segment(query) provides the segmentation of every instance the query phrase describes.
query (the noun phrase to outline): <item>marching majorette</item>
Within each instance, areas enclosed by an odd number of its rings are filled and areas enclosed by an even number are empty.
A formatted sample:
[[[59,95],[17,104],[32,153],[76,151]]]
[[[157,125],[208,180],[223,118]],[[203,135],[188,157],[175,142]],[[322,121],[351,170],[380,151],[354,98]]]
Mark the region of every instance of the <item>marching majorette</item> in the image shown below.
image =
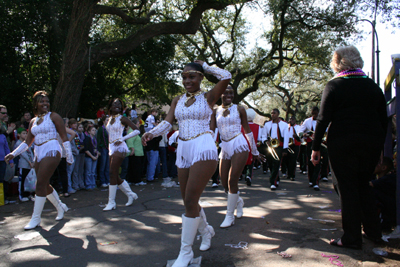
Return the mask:
[[[56,220],[62,220],[66,211],[68,211],[67,205],[61,202],[58,194],[49,183],[50,179],[58,165],[61,159],[62,149],[58,140],[59,135],[66,153],[66,160],[68,164],[73,164],[74,160],[72,153],[70,141],[69,143],[64,122],[60,115],[54,112],[50,112],[50,103],[48,95],[45,91],[37,91],[33,97],[33,102],[35,118],[31,120],[26,140],[13,151],[5,157],[6,163],[27,150],[33,144],[35,145],[34,150],[34,162],[37,179],[36,188],[36,194],[33,213],[30,221],[23,229],[28,230],[33,229],[40,225],[41,221],[41,216],[46,198],[55,206],[58,212]]]
[[[109,139],[110,172],[109,199],[107,204],[103,211],[108,211],[116,208],[115,197],[116,199],[117,186],[128,198],[127,206],[132,205],[134,200],[138,198],[137,194],[133,192],[127,182],[119,177],[119,169],[125,157],[126,153],[130,151],[124,141],[139,134],[140,132],[134,123],[122,115],[124,108],[124,104],[122,100],[118,98],[111,100],[108,106],[108,111],[110,116],[106,122],[106,129],[108,133]],[[130,127],[133,131],[127,135],[123,136],[125,125]]]
[[[221,148],[219,169],[222,184],[228,196],[227,207],[227,212],[225,218],[220,227],[224,228],[232,226],[235,220],[234,212],[237,208],[236,218],[241,218],[243,214],[243,209],[244,203],[243,199],[239,197],[238,184],[239,178],[246,163],[249,151],[251,150],[254,160],[258,160],[263,157],[258,151],[253,134],[247,121],[247,115],[244,107],[233,104],[234,92],[231,86],[229,86],[222,95],[222,105],[217,107],[214,111],[212,119],[211,128],[215,128],[215,122],[218,127],[221,141],[220,146]],[[242,126],[245,132],[246,140],[241,131]]]
[[[212,108],[216,103],[227,87],[231,78],[231,74],[227,71],[216,67],[211,67],[202,61],[197,60],[193,63],[187,64],[183,70],[182,75],[182,81],[186,90],[185,94],[175,98],[172,102],[171,107],[164,121],[147,133],[142,136],[142,141],[144,145],[150,140],[169,131],[175,118],[178,120],[179,128],[179,137],[177,149],[177,157],[176,164],[178,168],[178,175],[182,197],[184,201],[185,209],[185,214],[182,215],[182,226],[181,247],[179,255],[172,267],[188,266],[192,260],[194,255],[192,247],[197,230],[199,231],[202,237],[202,242],[200,250],[206,250],[210,248],[211,244],[211,239],[215,233],[213,227],[208,225],[204,211],[198,203],[201,195],[216,168],[218,159],[218,152],[212,135],[213,133],[210,128],[210,120],[212,113]],[[204,77],[204,73],[213,75],[220,80],[213,89],[207,92],[201,90],[200,86]]]

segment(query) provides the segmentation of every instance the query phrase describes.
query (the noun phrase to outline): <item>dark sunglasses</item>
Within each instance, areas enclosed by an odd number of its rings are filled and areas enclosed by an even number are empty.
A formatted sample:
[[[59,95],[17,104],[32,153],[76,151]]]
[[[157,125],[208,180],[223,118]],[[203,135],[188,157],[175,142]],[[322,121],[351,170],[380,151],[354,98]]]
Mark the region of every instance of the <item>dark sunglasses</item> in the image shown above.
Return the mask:
[[[9,114],[6,112],[0,112],[1,114],[5,115]]]

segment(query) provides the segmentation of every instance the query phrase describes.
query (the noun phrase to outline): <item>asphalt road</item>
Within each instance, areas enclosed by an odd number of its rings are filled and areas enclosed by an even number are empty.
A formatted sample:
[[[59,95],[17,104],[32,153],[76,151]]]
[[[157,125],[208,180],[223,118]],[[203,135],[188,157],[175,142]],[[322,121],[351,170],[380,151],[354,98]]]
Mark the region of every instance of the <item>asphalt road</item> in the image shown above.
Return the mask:
[[[131,207],[125,207],[127,197],[118,190],[117,195],[117,210],[102,212],[102,206],[107,202],[108,192],[104,189],[97,189],[91,192],[80,191],[67,198],[61,198],[70,208],[63,221],[55,221],[56,213],[55,208],[47,201],[44,208],[41,226],[31,231],[24,231],[23,227],[29,221],[33,208],[33,202],[11,204],[0,207],[0,266],[22,267],[43,266],[165,266],[168,260],[176,258],[179,252],[181,227],[181,215],[184,209],[178,188],[163,188],[160,181],[140,187],[131,186],[139,197]],[[332,266],[331,261],[320,254],[336,255],[344,266],[400,266],[400,240],[392,240],[384,247],[389,253],[388,257],[376,256],[372,251],[375,245],[368,240],[364,241],[363,250],[355,250],[333,247],[328,243],[331,238],[336,238],[342,236],[339,198],[333,189],[331,179],[327,182],[321,182],[321,191],[317,192],[308,187],[306,175],[297,174],[296,181],[282,179],[280,187],[275,191],[271,191],[268,186],[268,175],[262,174],[262,170],[255,170],[252,187],[247,187],[244,181],[240,181],[241,195],[245,202],[244,217],[236,220],[236,225],[226,229],[219,228],[226,211],[226,197],[222,188],[211,188],[211,182],[207,187],[201,198],[201,203],[205,210],[209,223],[214,227],[216,234],[212,241],[211,250],[204,252],[199,251],[200,241],[196,239],[193,249],[196,257],[202,256],[202,266],[222,267],[267,266]],[[276,252],[286,252],[292,258],[284,258]],[[233,247],[239,243],[243,245],[247,244],[247,249]],[[329,222],[319,220],[330,220],[335,222]]]

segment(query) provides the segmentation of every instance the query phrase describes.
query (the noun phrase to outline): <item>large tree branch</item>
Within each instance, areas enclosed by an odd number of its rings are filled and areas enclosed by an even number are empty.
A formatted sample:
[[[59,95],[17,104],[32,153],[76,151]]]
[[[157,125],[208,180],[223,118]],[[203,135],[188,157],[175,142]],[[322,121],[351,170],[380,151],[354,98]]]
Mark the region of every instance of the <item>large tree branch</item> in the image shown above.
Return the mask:
[[[245,100],[243,99],[242,101],[250,108],[252,109],[258,114],[262,116],[270,118],[271,116],[270,114],[266,113],[265,113],[257,108],[251,105]]]
[[[116,7],[100,5],[96,5],[94,8],[94,13],[96,14],[105,15],[103,14],[114,15],[119,16],[123,21],[129,24],[139,24],[144,25],[149,23],[150,21],[150,17],[155,14],[155,10],[152,10],[148,13],[146,17],[142,18],[131,17],[121,9]]]
[[[91,64],[102,61],[108,58],[122,56],[128,53],[147,40],[156,36],[170,34],[195,34],[199,28],[202,15],[204,11],[211,9],[220,10],[231,4],[250,1],[251,0],[233,0],[229,1],[211,0],[199,0],[198,2],[192,10],[187,20],[182,22],[164,22],[148,25],[137,31],[133,34],[124,39],[118,41],[102,43],[92,49]]]

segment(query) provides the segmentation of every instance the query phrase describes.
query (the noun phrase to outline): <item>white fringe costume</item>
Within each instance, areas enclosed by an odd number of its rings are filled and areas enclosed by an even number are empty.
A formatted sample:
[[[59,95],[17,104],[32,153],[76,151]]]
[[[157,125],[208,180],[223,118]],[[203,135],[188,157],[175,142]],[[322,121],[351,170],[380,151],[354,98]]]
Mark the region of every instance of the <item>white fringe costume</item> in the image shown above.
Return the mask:
[[[195,96],[195,102],[188,107],[185,106],[185,102],[187,98],[186,94],[179,99],[175,110],[175,116],[179,124],[179,137],[177,151],[177,157],[176,164],[178,168],[188,168],[198,161],[214,160],[218,161],[218,153],[212,136],[212,132],[210,128],[210,119],[212,114],[212,110],[208,104],[204,93]]]
[[[62,150],[60,145],[57,139],[58,134],[55,125],[50,117],[51,112],[49,112],[43,117],[43,121],[38,125],[37,123],[39,118],[34,119],[34,123],[32,125],[31,129],[31,133],[35,136],[34,143],[34,156],[36,161],[39,162],[46,157],[56,157],[58,152],[62,156]]]
[[[220,143],[221,151],[219,157],[221,159],[230,160],[234,154],[244,152],[250,152],[248,144],[246,140],[241,132],[241,120],[238,108],[239,107],[235,104],[227,109],[225,109],[221,106],[218,107],[216,111],[216,119],[221,139],[221,145]],[[225,110],[229,110],[229,114],[224,118],[223,114]]]
[[[110,156],[116,152],[124,153],[125,154],[129,152],[130,152],[126,143],[127,142],[122,142],[118,145],[114,145],[116,141],[120,141],[123,136],[124,125],[121,124],[121,119],[122,115],[120,115],[115,118],[115,120],[113,124],[110,123],[112,119],[111,117],[110,117],[106,126],[106,129],[108,133],[109,137],[109,154]]]

